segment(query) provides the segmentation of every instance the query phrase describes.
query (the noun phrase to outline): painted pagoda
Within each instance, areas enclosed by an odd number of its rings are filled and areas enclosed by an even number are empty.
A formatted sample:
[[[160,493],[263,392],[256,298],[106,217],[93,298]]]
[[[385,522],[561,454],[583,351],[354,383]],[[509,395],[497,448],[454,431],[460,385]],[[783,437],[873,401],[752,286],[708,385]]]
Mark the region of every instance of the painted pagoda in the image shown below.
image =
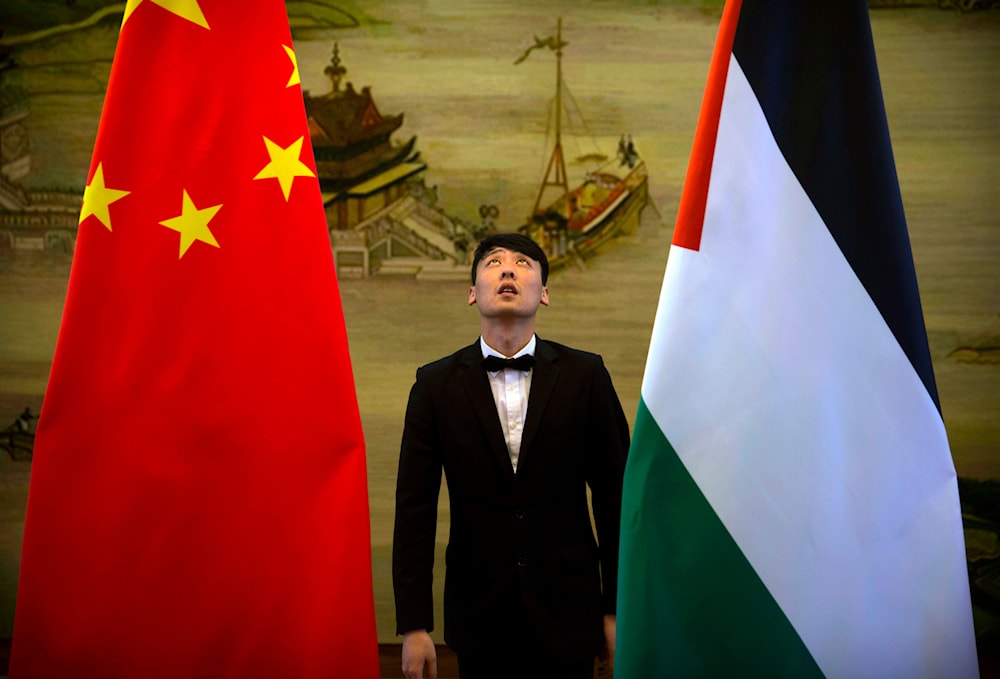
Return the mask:
[[[434,192],[425,186],[423,176],[426,165],[420,161],[415,136],[398,145],[391,137],[403,125],[403,114],[383,115],[375,104],[369,85],[359,91],[345,78],[347,71],[340,58],[339,46],[335,43],[330,63],[323,71],[331,81],[331,91],[318,97],[304,91],[305,105],[335,260],[341,275],[364,277],[403,265],[418,272],[434,261],[451,269],[465,254],[455,247],[455,235],[463,231],[462,226],[437,208]]]

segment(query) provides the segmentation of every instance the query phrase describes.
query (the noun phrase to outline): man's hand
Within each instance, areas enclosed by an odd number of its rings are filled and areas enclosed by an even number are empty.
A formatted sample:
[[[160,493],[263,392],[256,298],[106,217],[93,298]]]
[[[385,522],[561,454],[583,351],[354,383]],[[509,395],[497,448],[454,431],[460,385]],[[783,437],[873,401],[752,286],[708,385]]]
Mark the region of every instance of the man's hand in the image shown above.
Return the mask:
[[[606,642],[606,648],[608,663],[613,672],[616,641],[616,615],[604,615],[604,630]]]
[[[402,649],[402,670],[406,679],[423,679],[425,665],[429,679],[437,679],[437,662],[435,644],[427,631],[423,630],[414,630],[404,634]]]

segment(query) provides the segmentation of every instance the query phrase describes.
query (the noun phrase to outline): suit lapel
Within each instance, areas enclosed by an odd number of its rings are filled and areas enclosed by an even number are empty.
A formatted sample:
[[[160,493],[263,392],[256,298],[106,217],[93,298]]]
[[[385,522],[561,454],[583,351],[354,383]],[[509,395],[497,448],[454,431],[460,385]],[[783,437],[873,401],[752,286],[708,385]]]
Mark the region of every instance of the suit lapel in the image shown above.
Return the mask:
[[[532,459],[531,448],[534,437],[541,424],[544,412],[552,395],[559,376],[559,370],[556,360],[556,353],[548,344],[539,338],[536,342],[535,355],[537,359],[532,373],[527,414],[524,430],[522,435],[518,466],[519,473],[523,473],[526,462]],[[532,467],[538,462],[529,462]]]
[[[463,351],[460,360],[463,367],[460,379],[466,394],[485,432],[493,456],[507,475],[513,478],[514,473],[492,391],[486,371],[479,365],[483,357],[478,341]]]

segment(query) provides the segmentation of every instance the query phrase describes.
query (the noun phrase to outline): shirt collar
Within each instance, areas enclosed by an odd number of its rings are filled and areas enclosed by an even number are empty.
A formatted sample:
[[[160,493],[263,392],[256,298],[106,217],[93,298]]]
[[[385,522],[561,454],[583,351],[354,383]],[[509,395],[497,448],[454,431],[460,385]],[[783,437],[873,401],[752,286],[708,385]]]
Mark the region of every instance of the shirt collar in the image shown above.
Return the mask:
[[[480,338],[480,346],[483,356],[496,356],[502,358],[516,358],[525,355],[534,355],[535,351],[537,337],[534,333],[527,344],[513,356],[507,357],[487,344],[482,335]]]

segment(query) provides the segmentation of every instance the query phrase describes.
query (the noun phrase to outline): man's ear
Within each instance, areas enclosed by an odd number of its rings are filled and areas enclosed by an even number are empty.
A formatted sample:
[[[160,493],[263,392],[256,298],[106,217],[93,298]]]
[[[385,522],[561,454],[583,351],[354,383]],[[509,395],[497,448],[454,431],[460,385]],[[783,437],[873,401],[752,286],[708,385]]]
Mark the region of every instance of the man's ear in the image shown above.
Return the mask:
[[[549,304],[548,290],[547,287],[543,287],[541,296],[540,301],[542,305],[548,306]]]
[[[469,292],[469,301],[468,303],[470,306],[476,304],[475,290],[475,286],[471,286]]]

